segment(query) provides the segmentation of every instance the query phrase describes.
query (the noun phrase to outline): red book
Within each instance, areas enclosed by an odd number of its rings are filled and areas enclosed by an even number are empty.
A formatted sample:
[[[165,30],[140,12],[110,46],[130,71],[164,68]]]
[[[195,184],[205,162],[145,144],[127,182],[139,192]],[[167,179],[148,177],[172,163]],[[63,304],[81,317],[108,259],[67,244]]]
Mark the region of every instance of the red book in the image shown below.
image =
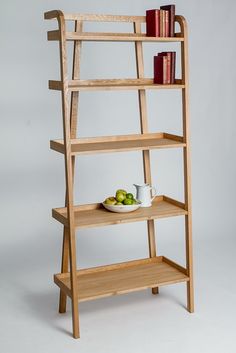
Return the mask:
[[[174,84],[175,82],[175,76],[176,58],[176,52],[172,51],[174,52],[162,52],[157,55],[160,56],[167,56],[167,83]]]
[[[159,84],[166,84],[167,82],[167,56],[154,56],[154,83]]]
[[[172,67],[172,53],[170,52],[161,52],[163,53],[159,53],[158,56],[166,56],[167,58],[167,77],[166,81],[167,84],[171,84],[171,79],[172,71],[171,73]]]
[[[155,37],[159,37],[160,35],[160,10],[156,9],[151,9],[153,10],[147,10],[146,13],[146,35],[148,36]]]
[[[165,10],[169,12],[169,35],[170,37],[174,37],[175,35],[175,5],[164,5],[166,6],[161,6],[160,8],[161,10]]]

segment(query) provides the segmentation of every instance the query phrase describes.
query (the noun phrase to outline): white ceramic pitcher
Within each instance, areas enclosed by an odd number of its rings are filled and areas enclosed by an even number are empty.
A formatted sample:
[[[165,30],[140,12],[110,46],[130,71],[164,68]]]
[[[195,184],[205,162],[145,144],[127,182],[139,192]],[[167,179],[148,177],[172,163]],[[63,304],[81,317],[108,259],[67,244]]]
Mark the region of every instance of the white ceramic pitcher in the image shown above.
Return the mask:
[[[151,207],[153,199],[154,199],[156,195],[156,191],[155,187],[150,186],[149,184],[145,184],[141,185],[133,184],[136,188],[136,199],[140,201],[141,203],[141,207]],[[154,190],[153,191],[153,192],[150,191]]]

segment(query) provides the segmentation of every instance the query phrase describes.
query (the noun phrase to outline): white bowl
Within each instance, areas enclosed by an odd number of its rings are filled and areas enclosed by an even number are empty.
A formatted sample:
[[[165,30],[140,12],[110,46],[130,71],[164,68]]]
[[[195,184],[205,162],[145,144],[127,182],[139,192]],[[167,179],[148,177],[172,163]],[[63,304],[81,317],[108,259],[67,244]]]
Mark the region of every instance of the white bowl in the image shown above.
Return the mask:
[[[133,205],[109,205],[103,202],[102,205],[108,210],[112,212],[121,213],[123,213],[132,212],[136,210],[141,206],[141,202],[137,201],[139,203],[137,203]]]

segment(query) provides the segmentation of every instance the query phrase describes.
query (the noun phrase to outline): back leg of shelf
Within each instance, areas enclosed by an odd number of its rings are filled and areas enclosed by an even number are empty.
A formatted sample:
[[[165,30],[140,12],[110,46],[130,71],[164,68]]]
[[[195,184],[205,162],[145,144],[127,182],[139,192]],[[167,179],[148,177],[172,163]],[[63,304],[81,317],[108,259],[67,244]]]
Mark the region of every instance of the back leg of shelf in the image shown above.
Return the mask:
[[[65,273],[68,272],[69,256],[69,241],[68,228],[64,226],[63,238],[62,255],[61,273]],[[60,290],[59,307],[59,313],[64,313],[66,312],[67,296],[62,290]]]
[[[71,138],[76,138],[77,132],[78,108],[79,92],[72,92],[71,96],[70,109],[70,122]],[[62,262],[61,269],[62,273],[68,272],[69,266],[68,268],[69,262],[69,241],[68,228],[64,227],[63,238]],[[73,64],[72,79],[79,79],[80,75],[80,66],[81,44],[80,40],[75,42],[74,41],[73,58]],[[60,289],[59,309],[59,313],[66,313],[66,307],[67,297],[65,293]],[[82,32],[83,26],[82,21],[77,21],[76,19],[75,24],[75,32]],[[72,172],[73,182],[74,184],[75,162],[75,155],[72,158]],[[67,193],[66,191],[65,200],[65,207],[67,204]]]
[[[148,133],[147,110],[146,98],[146,94],[145,90],[138,90],[139,108],[140,118],[141,134]],[[135,50],[136,60],[137,76],[139,79],[144,77],[144,68],[143,51],[142,42],[135,42]],[[150,257],[155,257],[156,255],[155,233],[155,229],[154,220],[148,220],[147,222],[148,232],[149,254]],[[147,150],[143,152],[143,163],[144,177],[145,183],[149,183],[151,186],[151,175],[150,156],[150,152]],[[141,24],[138,22],[134,22],[134,33],[139,34],[141,33]],[[152,293],[157,295],[159,291],[157,286],[156,288],[152,288]]]
[[[193,286],[191,278],[190,281],[187,282],[187,310],[191,313],[195,312],[194,311],[194,305],[193,290]]]
[[[186,235],[185,233],[186,239],[186,266],[188,271],[189,279],[189,280],[186,285],[187,285],[187,310],[191,313],[195,312],[194,311],[194,297],[193,276],[193,268],[192,264],[193,260],[192,251],[192,229],[191,210],[189,214],[185,216],[185,229]]]

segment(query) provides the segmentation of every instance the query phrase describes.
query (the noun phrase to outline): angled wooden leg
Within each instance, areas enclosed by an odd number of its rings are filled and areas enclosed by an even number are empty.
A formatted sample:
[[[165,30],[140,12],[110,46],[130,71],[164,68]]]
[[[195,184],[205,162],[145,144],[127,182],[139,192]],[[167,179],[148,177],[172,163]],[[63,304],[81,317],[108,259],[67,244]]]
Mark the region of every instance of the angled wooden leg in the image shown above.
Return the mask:
[[[155,234],[154,221],[152,220],[147,222],[148,229],[148,233],[149,251],[149,256],[151,257],[155,257],[156,255],[156,249],[155,238]],[[152,294],[158,294],[159,292],[159,288],[157,287],[153,287],[152,290]]]
[[[80,337],[79,328],[79,319],[78,298],[77,278],[76,273],[76,252],[75,235],[74,226],[72,226],[72,227],[69,231],[69,242],[70,264],[70,270],[71,290],[72,312],[73,337],[75,338],[79,338]]]
[[[76,138],[77,132],[78,108],[79,92],[72,92],[71,95],[70,119],[71,138]],[[69,243],[68,228],[64,226],[63,235],[62,258],[61,268],[61,272],[64,273],[68,272],[69,268]],[[80,40],[74,43],[73,62],[73,68],[72,75],[73,79],[79,79],[80,71],[80,66],[81,44]],[[65,293],[60,289],[59,306],[59,313],[66,313],[66,307],[67,297]],[[80,21],[75,21],[75,32],[82,32],[83,23]],[[75,164],[75,158],[73,155],[72,160],[72,172],[73,180],[74,182]],[[65,201],[65,205],[67,205],[67,194],[66,192]]]
[[[139,103],[140,119],[141,129],[141,133],[148,133],[147,113],[146,100],[146,94],[145,90],[138,90]],[[144,78],[144,70],[143,55],[142,42],[135,42],[136,65],[137,67],[137,78]],[[149,254],[150,257],[155,257],[156,255],[155,233],[155,229],[154,220],[148,220],[147,223],[148,234]],[[150,154],[149,150],[145,150],[147,151],[143,151],[143,159],[144,179],[145,183],[149,183],[151,186],[151,171],[150,158]],[[134,33],[141,33],[141,24],[138,22],[134,22]],[[159,293],[158,287],[152,288],[152,293],[155,294]]]
[[[189,281],[186,283],[187,287],[187,310],[191,313],[195,312],[194,311],[194,291],[193,282],[192,263],[192,246],[191,227],[191,216],[185,216],[185,220],[186,238],[186,255],[187,261],[186,263],[188,271]]]
[[[187,24],[185,20],[182,16],[177,16],[178,20],[184,40],[181,44],[181,60],[182,76],[182,80],[185,86],[182,90],[182,102],[183,124],[183,135],[186,146],[183,150],[184,176],[185,205],[185,207],[188,213],[185,217],[185,232],[186,254],[186,263],[187,273],[189,277],[189,281],[187,283],[187,308],[189,312],[194,312],[194,304],[193,281],[193,266],[192,243],[192,216],[191,183],[191,176],[190,153],[190,140],[189,136],[190,132],[189,123],[189,93],[188,70],[188,37]]]
[[[73,191],[74,175],[73,171],[74,165],[74,160],[71,153],[71,141],[74,131],[73,127],[75,120],[72,119],[72,110],[70,107],[70,103],[73,107],[73,101],[69,102],[70,94],[68,84],[67,56],[66,43],[66,28],[64,15],[60,11],[58,18],[60,38],[59,42],[60,48],[61,78],[63,87],[61,92],[62,98],[63,132],[65,151],[64,155],[65,159],[65,168],[66,190],[66,202],[68,225],[69,251],[70,271],[70,282],[72,306],[72,313],[73,335],[74,339],[79,337],[79,323],[78,300],[77,271],[76,270],[77,265],[76,258],[75,226],[74,213],[74,195]],[[67,251],[66,232],[65,233],[65,251],[63,251],[64,260],[66,260],[68,249]],[[64,301],[63,295],[61,300]]]
[[[63,239],[62,256],[61,273],[66,273],[68,272],[69,256],[69,237],[68,228],[64,226]],[[67,295],[61,290],[60,289],[59,308],[59,313],[65,313],[66,311]]]

